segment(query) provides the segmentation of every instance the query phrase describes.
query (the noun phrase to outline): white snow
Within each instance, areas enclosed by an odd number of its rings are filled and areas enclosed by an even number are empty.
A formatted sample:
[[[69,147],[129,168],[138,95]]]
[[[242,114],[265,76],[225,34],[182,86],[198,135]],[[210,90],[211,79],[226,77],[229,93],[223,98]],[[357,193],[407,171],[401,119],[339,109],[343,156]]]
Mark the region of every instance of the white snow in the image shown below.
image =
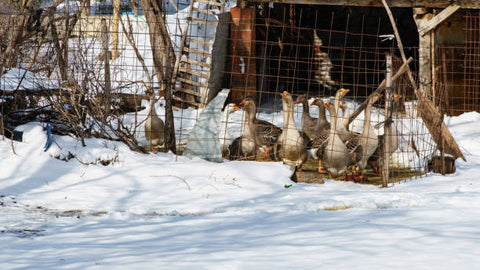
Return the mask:
[[[76,139],[54,135],[55,143],[45,153],[43,147],[47,136],[40,123],[31,123],[20,128],[24,130],[23,142],[0,141],[0,202],[0,241],[2,269],[287,269],[453,269],[470,269],[480,261],[478,246],[480,238],[480,185],[477,180],[480,169],[479,129],[472,125],[480,119],[480,113],[470,112],[457,117],[450,117],[445,120],[469,162],[457,161],[457,172],[446,176],[430,173],[424,177],[396,184],[384,189],[375,186],[328,180],[322,185],[293,183],[289,179],[290,171],[286,165],[276,162],[231,161],[212,163],[197,158],[191,159],[170,153],[142,154],[132,152],[122,144],[96,139],[87,139],[87,147],[82,147]],[[65,156],[69,153],[76,156],[67,162],[52,158]],[[98,160],[112,160],[109,166],[101,165]]]
[[[7,71],[0,79],[0,90],[11,91],[28,89],[29,90],[34,90],[55,89],[59,88],[59,83],[40,75],[23,69],[14,68]]]

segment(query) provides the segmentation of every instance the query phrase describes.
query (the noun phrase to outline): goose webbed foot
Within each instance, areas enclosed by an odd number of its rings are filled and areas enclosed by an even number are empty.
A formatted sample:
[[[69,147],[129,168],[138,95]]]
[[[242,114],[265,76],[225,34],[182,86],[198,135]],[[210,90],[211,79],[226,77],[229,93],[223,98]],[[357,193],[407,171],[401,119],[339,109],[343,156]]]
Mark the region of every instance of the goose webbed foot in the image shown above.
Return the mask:
[[[368,177],[362,174],[362,172],[360,172],[358,176],[357,178],[356,176],[356,181],[354,182],[363,182],[368,180]]]
[[[361,172],[360,172],[357,177],[353,171],[350,176],[346,173],[345,174],[345,181],[353,182],[358,183],[360,183],[368,180],[368,177],[363,175]]]
[[[357,177],[356,177],[354,173],[352,172],[351,176],[348,175],[348,173],[345,173],[345,179],[343,180],[350,182],[356,182]]]
[[[257,158],[260,159],[267,159],[269,156],[270,149],[271,151],[272,149],[271,145],[270,147],[265,148],[265,151],[262,151],[262,148],[257,149]]]

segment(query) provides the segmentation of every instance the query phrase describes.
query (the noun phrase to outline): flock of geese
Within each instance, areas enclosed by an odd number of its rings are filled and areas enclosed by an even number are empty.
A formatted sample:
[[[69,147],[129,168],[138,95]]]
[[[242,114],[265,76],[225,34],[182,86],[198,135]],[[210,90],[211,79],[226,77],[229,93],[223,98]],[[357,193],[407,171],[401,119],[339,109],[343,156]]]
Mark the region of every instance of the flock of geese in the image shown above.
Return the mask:
[[[222,155],[229,159],[253,160],[257,158],[269,158],[283,162],[295,169],[301,170],[302,164],[309,158],[318,159],[318,172],[328,174],[330,178],[344,176],[347,181],[360,181],[366,178],[362,173],[369,163],[378,174],[375,163],[380,164],[384,145],[389,144],[389,156],[398,148],[398,137],[391,125],[387,126],[392,136],[376,135],[371,124],[371,113],[373,104],[377,102],[382,95],[378,93],[372,94],[368,99],[361,133],[350,131],[349,126],[350,111],[346,103],[342,99],[350,91],[341,87],[336,93],[333,103],[329,101],[324,103],[319,97],[309,104],[306,95],[299,96],[294,102],[291,94],[285,91],[281,94],[283,109],[283,129],[267,121],[256,118],[257,110],[253,97],[246,97],[238,106],[232,103],[227,105],[224,111],[224,116],[221,134],[229,133],[226,126],[229,113],[239,110],[241,106],[245,112],[243,135],[235,139],[230,143],[226,136],[221,136],[221,142]],[[154,149],[164,144],[164,123],[157,115],[155,111],[155,99],[152,94],[148,116],[145,125],[145,136]],[[301,121],[301,129],[297,129],[294,119],[294,107],[296,103],[302,104],[303,110]],[[309,106],[319,106],[319,118],[312,117],[309,112]],[[401,96],[394,94],[394,105],[398,102]],[[330,122],[326,117],[326,110],[330,116]]]
[[[381,155],[384,143],[388,143],[391,155],[398,147],[398,138],[391,126],[389,131],[392,136],[376,135],[371,124],[371,114],[372,108],[382,95],[374,92],[368,99],[361,133],[350,131],[348,127],[350,114],[347,104],[342,99],[350,91],[343,88],[337,91],[333,103],[329,101],[324,103],[319,97],[309,104],[306,95],[299,96],[294,102],[291,94],[285,91],[281,94],[283,109],[283,129],[269,122],[256,118],[256,106],[253,99],[249,97],[245,98],[240,104],[245,112],[244,129],[242,135],[234,140],[230,145],[223,145],[225,157],[231,159],[254,160],[261,152],[260,159],[269,157],[274,160],[282,161],[294,169],[301,169],[303,163],[309,158],[318,159],[318,172],[328,174],[330,178],[344,176],[347,181],[361,181],[367,178],[362,173],[369,163],[377,173],[375,163],[381,163],[378,160]],[[302,103],[303,111],[300,130],[296,126],[294,120],[294,103]],[[319,118],[312,117],[309,112],[309,106],[319,106]],[[394,95],[395,104],[400,99],[401,95]],[[326,117],[326,110],[330,116],[330,122]]]

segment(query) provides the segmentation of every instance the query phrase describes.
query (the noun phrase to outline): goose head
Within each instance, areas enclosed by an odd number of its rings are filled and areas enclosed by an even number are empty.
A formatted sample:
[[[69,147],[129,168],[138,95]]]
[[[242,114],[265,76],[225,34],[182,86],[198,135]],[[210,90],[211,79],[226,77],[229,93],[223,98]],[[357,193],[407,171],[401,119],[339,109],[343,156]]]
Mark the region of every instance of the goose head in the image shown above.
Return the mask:
[[[343,88],[339,89],[336,93],[336,99],[340,100],[342,98],[351,90],[348,89]]]

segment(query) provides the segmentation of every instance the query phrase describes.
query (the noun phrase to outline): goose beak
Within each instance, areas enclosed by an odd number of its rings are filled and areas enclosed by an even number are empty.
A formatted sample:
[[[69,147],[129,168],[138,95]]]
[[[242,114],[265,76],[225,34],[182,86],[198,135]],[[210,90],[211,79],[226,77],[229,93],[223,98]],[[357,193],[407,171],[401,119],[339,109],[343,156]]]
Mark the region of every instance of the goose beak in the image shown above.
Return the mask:
[[[300,101],[299,96],[295,101],[294,103],[296,104],[300,103]]]
[[[282,96],[283,97],[287,96],[288,92],[287,91],[283,91]]]
[[[234,111],[240,110],[240,106],[239,108],[234,102],[233,107]]]
[[[329,105],[330,107],[331,102],[329,101],[328,101],[324,103],[324,107],[327,108]]]
[[[244,98],[239,104],[241,106],[243,106],[248,103],[248,100],[247,102]]]
[[[311,106],[315,105],[315,100],[314,100],[310,103],[310,107]]]
[[[398,99],[402,98],[402,95],[398,94],[394,94],[394,99]]]

